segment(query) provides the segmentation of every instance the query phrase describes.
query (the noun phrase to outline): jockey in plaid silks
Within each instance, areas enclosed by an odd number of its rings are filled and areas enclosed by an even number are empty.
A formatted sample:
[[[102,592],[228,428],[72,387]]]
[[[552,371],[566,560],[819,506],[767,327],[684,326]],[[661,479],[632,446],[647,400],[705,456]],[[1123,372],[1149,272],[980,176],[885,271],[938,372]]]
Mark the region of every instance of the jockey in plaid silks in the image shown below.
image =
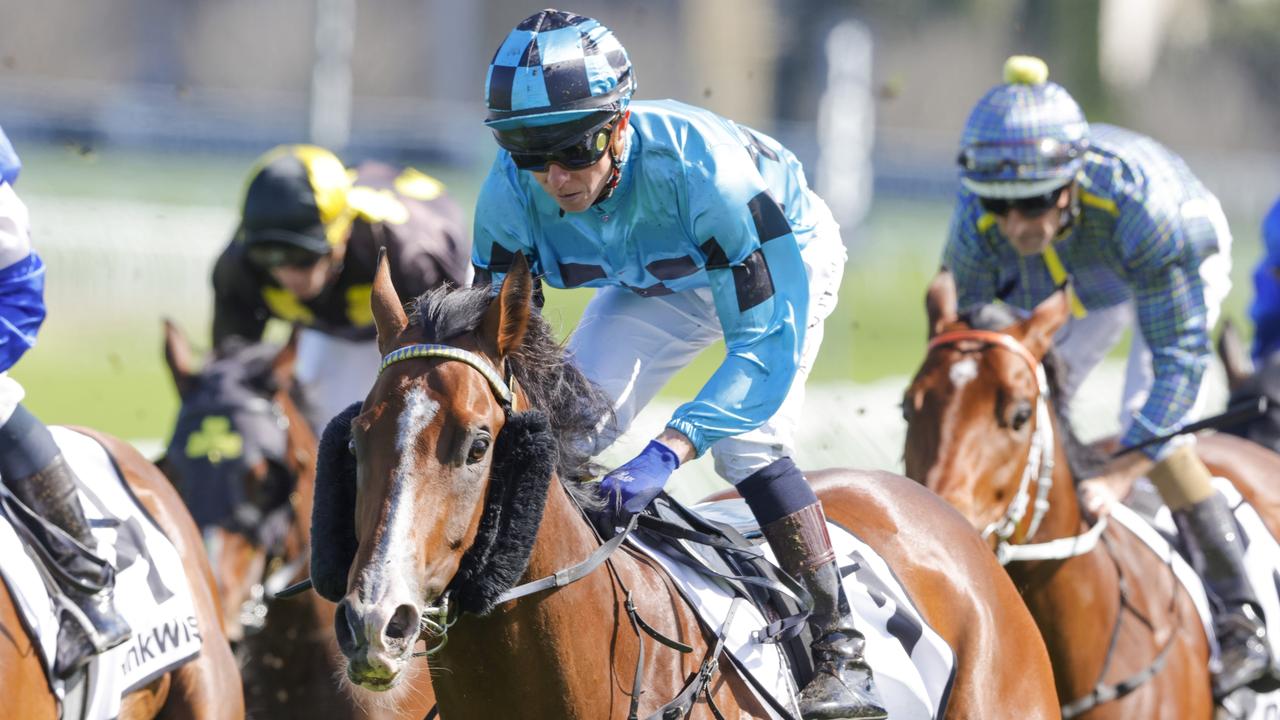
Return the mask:
[[[1230,242],[1216,201],[1178,157],[1150,138],[1116,127],[1096,125],[1091,128],[1088,150],[1080,152],[1074,199],[1052,248],[1072,282],[1072,290],[1086,313],[1104,310],[1132,301],[1144,342],[1151,349],[1154,383],[1139,412],[1134,415],[1121,441],[1127,446],[1176,429],[1189,420],[1210,355],[1210,314],[1200,265],[1211,256],[1221,257],[1222,245]],[[980,197],[966,187],[960,194],[942,262],[955,273],[960,306],[997,299],[1028,310],[1060,286],[1045,254],[1023,257],[998,229],[995,215],[983,209]],[[1089,368],[1071,367],[1069,384],[1075,389]],[[1155,445],[1146,451],[1155,457],[1161,448]]]
[[[1089,126],[1078,106],[1064,88],[1047,80],[1048,69],[1036,58],[1014,57],[1006,65],[1006,80],[981,99],[966,122],[959,159],[961,183],[942,264],[954,273],[960,307],[998,300],[1028,311],[1069,280],[1072,316],[1055,339],[1059,357],[1067,362],[1066,400],[1136,319],[1125,387],[1123,446],[1131,446],[1182,427],[1198,416],[1197,397],[1211,351],[1210,332],[1230,286],[1230,233],[1219,204],[1178,157],[1152,139],[1124,129],[1102,125]],[[1193,438],[1185,436],[1111,460],[1097,476],[1080,481],[1083,506],[1092,513],[1103,513],[1145,473],[1156,485],[1192,551],[1194,564],[1218,599],[1216,622],[1224,667],[1214,680],[1218,698],[1246,685],[1258,691],[1277,687],[1259,604],[1242,568],[1243,549],[1227,502],[1210,488],[1210,473],[1194,452]]]
[[[6,372],[33,346],[46,314],[44,298],[45,265],[31,245],[28,210],[13,189],[22,164],[5,135],[0,130],[0,479],[24,504],[67,534],[66,542],[50,542],[46,550],[67,573],[49,573],[71,604],[60,617],[63,641],[59,642],[54,672],[65,679],[97,654],[127,641],[132,630],[113,605],[114,568],[95,555],[97,545],[78,498],[74,472],[66,462],[47,427],[22,404],[26,391]]]
[[[490,127],[501,148],[478,198],[474,231],[476,282],[498,284],[519,252],[546,284],[560,288],[598,288],[570,342],[576,363],[613,401],[616,421],[595,440],[597,452],[610,444],[674,373],[716,340],[725,341],[726,357],[695,398],[677,408],[666,429],[639,455],[600,482],[612,519],[644,509],[679,464],[711,450],[719,472],[735,485],[752,508],[788,572],[805,581],[815,598],[814,653],[821,672],[800,698],[804,717],[884,718],[838,578],[818,499],[788,455],[807,377],[822,338],[823,321],[834,307],[846,255],[838,228],[824,202],[810,191],[798,160],[775,140],[701,109],[673,101],[631,102],[636,80],[628,56],[612,32],[593,19],[547,9],[519,23],[496,52],[486,85]]]

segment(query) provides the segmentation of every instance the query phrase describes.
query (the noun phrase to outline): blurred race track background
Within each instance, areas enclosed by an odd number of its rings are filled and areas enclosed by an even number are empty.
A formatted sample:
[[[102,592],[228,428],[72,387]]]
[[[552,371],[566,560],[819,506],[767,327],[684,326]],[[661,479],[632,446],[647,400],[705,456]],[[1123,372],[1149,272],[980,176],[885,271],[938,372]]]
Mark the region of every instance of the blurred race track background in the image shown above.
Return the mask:
[[[0,119],[25,162],[17,190],[31,208],[34,242],[48,264],[49,315],[38,344],[13,371],[28,389],[28,405],[47,421],[93,426],[155,447],[167,437],[177,403],[161,354],[161,317],[176,319],[200,348],[208,347],[211,262],[232,235],[245,174],[255,156],[275,143],[314,140],[333,145],[350,164],[369,157],[410,162],[442,179],[468,212],[494,151],[481,123],[484,67],[509,26],[540,6],[512,1],[389,0],[355,6],[354,0],[198,3],[184,0],[41,1],[0,0]],[[850,255],[838,309],[828,322],[822,354],[811,378],[801,464],[896,467],[902,450],[897,401],[924,348],[923,288],[934,272],[947,227],[956,140],[969,107],[998,79],[1001,61],[1010,52],[1038,53],[1084,106],[1091,120],[1129,125],[1172,146],[1220,197],[1234,229],[1234,288],[1224,315],[1240,319],[1251,295],[1249,273],[1259,254],[1258,221],[1280,189],[1280,53],[1280,0],[904,0],[894,3],[781,0],[663,0],[633,4],[586,0],[564,7],[600,18],[621,37],[638,69],[640,98],[672,97],[708,107],[774,135],[798,153],[815,185],[841,216]],[[674,381],[638,426],[647,435],[714,370],[720,351],[714,347]],[[1080,410],[1092,431],[1106,428],[1114,415],[1113,365],[1086,392],[1099,406]],[[563,334],[571,331],[590,291],[549,291],[547,313]],[[680,474],[709,478],[707,459]],[[689,479],[690,497],[705,480]]]

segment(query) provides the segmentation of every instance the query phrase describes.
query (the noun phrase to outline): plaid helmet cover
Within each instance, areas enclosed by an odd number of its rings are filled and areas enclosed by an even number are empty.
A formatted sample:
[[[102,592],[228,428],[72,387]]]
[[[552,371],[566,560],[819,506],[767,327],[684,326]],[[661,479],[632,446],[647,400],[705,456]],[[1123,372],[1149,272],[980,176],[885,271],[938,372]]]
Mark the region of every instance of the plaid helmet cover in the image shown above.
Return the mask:
[[[1006,83],[992,88],[979,101],[967,119],[962,135],[959,162],[962,184],[981,196],[1015,198],[1041,194],[1064,184],[1077,174],[1083,163],[1083,154],[1088,145],[1088,124],[1079,106],[1066,90],[1056,83],[1046,81],[1038,84]]]
[[[497,131],[518,127],[562,124],[605,112],[611,115],[624,110],[635,87],[631,63],[625,50],[611,31],[594,19],[548,8],[520,21],[497,50],[489,66],[485,92],[488,117],[485,124]]]

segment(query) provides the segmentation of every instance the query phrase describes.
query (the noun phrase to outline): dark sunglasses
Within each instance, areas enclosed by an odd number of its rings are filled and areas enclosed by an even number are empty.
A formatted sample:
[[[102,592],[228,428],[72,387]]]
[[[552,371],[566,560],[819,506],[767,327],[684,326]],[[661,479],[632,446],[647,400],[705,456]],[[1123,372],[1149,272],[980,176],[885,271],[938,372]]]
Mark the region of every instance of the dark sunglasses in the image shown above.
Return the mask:
[[[265,270],[281,267],[304,269],[312,267],[318,263],[325,255],[315,253],[300,247],[288,244],[266,243],[258,243],[247,247],[247,256],[251,264]]]
[[[512,159],[518,169],[528,171],[545,172],[552,163],[558,164],[569,170],[581,170],[596,164],[606,151],[609,145],[613,128],[608,126],[587,134],[580,141],[560,149],[544,153],[530,153],[510,152]]]
[[[1010,199],[980,197],[979,201],[984,210],[994,215],[1003,217],[1012,210],[1016,210],[1025,217],[1037,217],[1044,214],[1056,206],[1061,195],[1066,189],[1065,185],[1044,194],[1024,198]]]

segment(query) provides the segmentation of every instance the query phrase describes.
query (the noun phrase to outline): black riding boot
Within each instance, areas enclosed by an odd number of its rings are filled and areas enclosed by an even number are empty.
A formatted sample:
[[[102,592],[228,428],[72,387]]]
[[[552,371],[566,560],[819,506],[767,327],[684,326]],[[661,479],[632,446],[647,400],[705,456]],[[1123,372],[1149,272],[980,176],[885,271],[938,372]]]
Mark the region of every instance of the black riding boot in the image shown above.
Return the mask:
[[[1234,517],[1225,499],[1215,492],[1207,499],[1175,512],[1174,516],[1190,552],[1193,566],[1205,582],[1211,596],[1215,631],[1219,641],[1222,669],[1214,678],[1213,686],[1215,698],[1222,698],[1244,686],[1261,693],[1280,689],[1280,676],[1274,667],[1264,622],[1257,597],[1246,575],[1243,561],[1244,549]]]
[[[130,627],[115,608],[112,595],[114,587],[114,568],[94,554],[96,544],[77,495],[74,473],[60,453],[48,465],[34,475],[16,480],[6,479],[6,483],[16,496],[33,511],[70,536],[74,544],[63,539],[47,543],[47,550],[64,573],[53,570],[54,579],[74,607],[67,610],[73,614],[78,611],[82,617],[62,624],[65,631],[59,643],[55,673],[66,677],[97,653],[101,653],[126,641],[131,635]]]
[[[816,675],[799,695],[799,707],[804,720],[882,720],[888,717],[874,683],[872,671],[863,657],[864,636],[855,629],[853,616],[841,585],[839,572],[820,503],[815,503],[763,526],[762,530],[784,571],[805,584],[814,599],[814,608],[809,620],[814,639],[811,645]]]

